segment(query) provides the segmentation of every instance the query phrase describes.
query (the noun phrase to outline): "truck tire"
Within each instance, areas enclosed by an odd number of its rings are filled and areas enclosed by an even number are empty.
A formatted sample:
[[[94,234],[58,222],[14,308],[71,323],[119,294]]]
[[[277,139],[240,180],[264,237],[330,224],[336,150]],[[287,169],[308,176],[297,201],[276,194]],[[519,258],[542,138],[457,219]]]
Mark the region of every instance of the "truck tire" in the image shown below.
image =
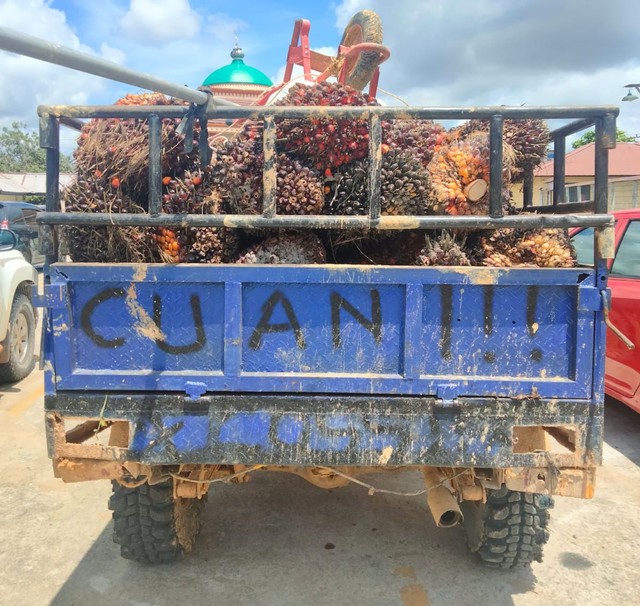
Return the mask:
[[[32,371],[35,365],[34,353],[36,320],[32,304],[26,295],[18,292],[13,300],[10,314],[8,336],[5,345],[8,349],[8,361],[0,365],[0,383],[20,381]]]
[[[488,567],[506,569],[528,567],[533,561],[542,562],[543,548],[549,537],[548,529],[549,511],[553,506],[553,498],[543,495],[512,491],[503,486],[500,490],[488,490],[486,504],[464,501],[462,509],[465,517],[463,522],[471,550],[476,551],[481,561]]]
[[[357,13],[351,18],[344,31],[340,44],[346,46],[352,46],[362,43],[369,43],[382,44],[383,37],[381,19],[374,11],[364,10]],[[362,90],[371,80],[379,63],[379,54],[375,52],[361,52],[354,63],[347,67],[346,84],[357,90]]]
[[[144,484],[136,488],[126,488],[114,481],[112,485],[112,495],[109,501],[109,506],[114,524],[113,541],[120,546],[121,556],[126,559],[150,563],[170,563],[180,556],[191,551],[200,528],[200,519],[204,501],[200,499],[174,498],[172,480],[151,486]]]

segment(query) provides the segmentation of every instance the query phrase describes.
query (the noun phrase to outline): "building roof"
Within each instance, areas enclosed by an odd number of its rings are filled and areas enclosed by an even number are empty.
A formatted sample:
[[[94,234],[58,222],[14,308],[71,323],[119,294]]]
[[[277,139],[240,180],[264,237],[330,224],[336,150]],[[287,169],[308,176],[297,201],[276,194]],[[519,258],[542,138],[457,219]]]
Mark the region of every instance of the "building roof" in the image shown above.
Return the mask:
[[[203,86],[211,86],[223,84],[247,84],[268,87],[273,85],[272,81],[261,71],[244,63],[244,53],[240,47],[236,45],[231,52],[232,62],[228,65],[222,67],[212,72],[203,82]]]
[[[640,176],[640,143],[617,142],[616,148],[609,150],[609,177]],[[595,143],[590,143],[568,153],[565,158],[565,176],[570,177],[593,176],[595,167]],[[541,177],[553,177],[553,159],[540,166],[534,175]]]
[[[46,192],[46,173],[0,173],[0,194],[7,195],[44,195]],[[76,176],[71,173],[61,173],[59,178],[61,188],[68,186]]]

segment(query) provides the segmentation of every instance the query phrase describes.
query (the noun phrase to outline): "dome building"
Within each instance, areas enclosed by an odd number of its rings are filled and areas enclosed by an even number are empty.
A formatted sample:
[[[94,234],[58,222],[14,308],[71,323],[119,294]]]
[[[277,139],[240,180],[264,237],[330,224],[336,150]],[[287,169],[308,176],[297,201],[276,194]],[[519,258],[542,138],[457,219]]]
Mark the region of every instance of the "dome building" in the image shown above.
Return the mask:
[[[203,82],[202,87],[207,88],[217,97],[221,97],[241,105],[254,105],[259,98],[273,85],[272,81],[261,71],[244,63],[244,51],[236,44],[230,54],[232,59],[231,63],[213,71]]]

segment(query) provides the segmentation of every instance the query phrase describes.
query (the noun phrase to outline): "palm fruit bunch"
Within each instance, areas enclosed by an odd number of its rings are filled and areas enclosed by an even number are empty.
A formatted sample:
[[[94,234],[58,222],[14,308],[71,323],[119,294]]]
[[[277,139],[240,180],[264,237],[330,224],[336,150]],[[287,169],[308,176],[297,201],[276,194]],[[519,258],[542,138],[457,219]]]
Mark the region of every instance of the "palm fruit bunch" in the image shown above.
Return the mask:
[[[386,215],[425,215],[430,189],[430,175],[418,157],[408,151],[390,150],[382,156],[380,181],[381,195],[381,214]],[[368,173],[369,159],[364,159],[342,166],[325,180],[325,210],[328,214],[343,215],[362,215],[368,213],[369,194]]]
[[[212,167],[214,189],[220,198],[224,197],[231,212],[239,214],[261,214],[263,197],[263,155],[260,141],[242,137],[221,143],[215,148]],[[278,214],[298,215],[319,213],[324,205],[324,186],[319,172],[305,165],[297,159],[280,152],[276,158],[276,210]]]
[[[284,150],[304,159],[318,170],[332,169],[368,156],[369,133],[367,121],[363,119],[331,119],[324,117],[322,110],[318,110],[309,120],[286,119],[277,121],[277,139],[282,142]],[[380,105],[373,97],[337,82],[331,83],[325,81],[310,86],[300,83],[294,84],[283,99],[274,105],[301,106],[375,106]]]
[[[387,138],[389,148],[410,151],[416,156],[420,158],[424,166],[427,166],[437,151],[448,142],[448,132],[444,127],[430,120],[395,120],[389,124]]]
[[[237,256],[239,248],[239,238],[236,230],[219,227],[201,227],[193,228],[188,229],[188,248],[185,256],[185,260],[190,263],[206,263],[215,264],[232,262]]]
[[[433,193],[430,203],[431,210],[437,214],[464,215],[474,214],[477,210],[473,208],[475,203],[485,194],[489,178],[489,143],[487,135],[470,139],[461,139],[452,141],[435,153],[428,167],[431,178]],[[471,200],[469,189],[484,181],[484,185],[478,198],[473,194]]]
[[[473,264],[497,267],[510,267],[514,265],[524,265],[525,261],[522,256],[522,251],[518,248],[519,234],[519,230],[511,228],[504,228],[491,231],[485,233],[471,234],[471,240],[470,247],[473,252]]]
[[[238,255],[239,241],[235,230],[219,227],[194,227],[173,229],[161,227],[156,232],[153,237],[157,245],[157,250],[160,260],[166,263],[179,263],[183,262],[196,263],[229,263]]]
[[[214,145],[211,162],[212,187],[222,200],[223,204],[231,213],[240,214],[261,214],[262,209],[263,191],[262,183],[263,175],[263,157],[261,147],[258,141],[240,138],[227,141],[219,141]]]
[[[62,231],[60,254],[65,255],[70,255],[75,262],[85,263],[107,263],[112,262],[141,263],[161,261],[154,240],[154,232],[151,228],[129,227],[103,227],[89,228],[77,226],[65,226]]]
[[[149,164],[148,125],[147,120],[114,118],[105,120],[92,120],[83,127],[74,153],[77,177],[75,183],[63,192],[63,202],[66,211],[116,213],[142,213],[148,209],[148,168]],[[151,228],[115,227],[83,227],[66,228],[65,233],[68,252],[75,261],[152,262],[176,258],[176,243],[168,234]],[[198,188],[203,179],[198,170],[197,151],[184,152],[184,137],[177,132],[178,119],[165,119],[161,121],[162,172],[166,175],[163,180],[163,210],[170,212],[198,212],[205,206],[204,199],[212,193]],[[177,105],[183,103],[156,93],[137,95],[128,95],[118,101],[116,105]],[[179,242],[179,248],[185,246],[184,242]]]
[[[194,164],[191,168],[181,172],[179,176],[171,176],[167,175],[162,178],[162,212],[174,214],[188,213],[193,214],[208,214],[223,213],[223,209],[214,172],[211,166],[207,166],[203,169]]]
[[[71,256],[75,262],[145,262],[158,260],[153,238],[154,232],[152,228],[111,226],[105,227],[68,226],[62,230],[62,252]],[[86,176],[79,172],[76,181],[64,190],[62,197],[65,210],[69,212],[77,212],[96,213],[100,212],[117,213],[129,212],[134,213],[143,211],[132,199],[123,195],[115,184],[105,183],[104,179],[90,174]]]
[[[216,263],[229,262],[237,255],[239,242],[236,230],[223,227],[189,227],[175,229],[159,228],[156,237],[162,260],[169,263],[187,262],[194,263]],[[162,180],[166,189],[163,195],[163,212],[176,213],[188,212],[194,214],[223,214],[221,200],[211,185],[210,170],[208,166],[201,174],[186,171],[182,179]]]
[[[246,250],[238,258],[235,263],[244,264],[321,264],[326,262],[326,251],[319,237],[309,232],[291,232],[283,231],[270,236]]]
[[[573,267],[576,263],[576,254],[568,234],[566,230],[559,229],[543,228],[544,229],[530,230],[526,231],[522,236],[519,246],[524,252],[523,256],[532,259],[533,263],[540,267]]]
[[[526,265],[542,267],[573,267],[575,263],[575,251],[565,230],[548,228],[532,230],[519,230],[511,228],[507,228],[493,231],[479,236],[475,251],[475,261],[482,265],[500,267],[510,267],[520,265]]]
[[[157,244],[159,253],[162,260],[167,263],[178,263],[186,260],[186,239],[183,231],[160,227],[154,235],[154,238]]]
[[[464,242],[459,242],[455,236],[446,231],[442,231],[439,235],[433,237],[425,236],[425,243],[416,260],[416,264],[422,266],[468,266],[471,264],[464,249]]]
[[[147,121],[133,118],[127,119],[112,118],[104,120],[91,120],[82,129],[74,155],[78,175],[91,175],[99,182],[116,190],[125,201],[130,198],[133,204],[143,208],[147,206],[149,153],[148,142],[149,129]],[[194,131],[194,149],[189,153],[184,152],[184,137],[178,134],[177,129],[180,121],[176,119],[163,119],[161,125],[162,175],[179,175],[197,162],[197,127]],[[118,101],[115,105],[184,105],[184,103],[157,93],[129,95]]]
[[[381,232],[365,237],[359,237],[359,233],[352,234],[351,241],[348,237],[336,238],[331,233],[330,248],[333,255],[333,259],[335,263],[378,265],[413,265],[424,244],[424,231],[408,231]]]
[[[519,210],[513,205],[513,196],[509,182],[503,182],[503,185],[501,199],[503,214],[508,215],[518,214]],[[470,214],[475,215],[488,215],[490,207],[490,193],[488,187],[486,193],[476,202],[469,205]]]
[[[503,141],[514,150],[515,158],[512,177],[514,181],[522,177],[524,172],[532,170],[543,162],[547,156],[547,147],[551,139],[550,133],[545,121],[537,119],[526,119],[522,120],[505,120],[503,124]],[[456,130],[458,135],[462,137],[474,132],[489,132],[489,121],[471,120]]]

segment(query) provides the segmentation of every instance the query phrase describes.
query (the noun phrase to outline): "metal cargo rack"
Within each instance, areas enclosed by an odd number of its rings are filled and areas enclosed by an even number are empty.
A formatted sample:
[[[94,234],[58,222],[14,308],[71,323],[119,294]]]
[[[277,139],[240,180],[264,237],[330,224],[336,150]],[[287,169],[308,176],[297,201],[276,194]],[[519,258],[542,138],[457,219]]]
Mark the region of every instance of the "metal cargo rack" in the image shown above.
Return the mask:
[[[190,106],[42,106],[37,109],[40,119],[40,145],[47,150],[47,211],[39,216],[39,222],[44,224],[44,244],[50,264],[56,260],[52,225],[114,226],[216,226],[260,228],[361,229],[382,230],[435,229],[493,229],[502,227],[533,228],[545,227],[566,228],[581,226],[594,227],[596,267],[605,269],[602,259],[613,255],[612,231],[613,219],[608,214],[608,150],[615,147],[617,106],[508,107],[504,106],[463,108],[311,107],[239,107],[224,99],[215,99],[208,90],[195,90],[0,26],[0,48],[9,51],[142,88],[152,90],[184,100]],[[451,120],[481,119],[490,121],[490,203],[488,216],[381,216],[380,186],[382,120]],[[262,215],[174,215],[161,212],[161,121],[164,117],[183,119],[182,132],[189,135],[196,119],[200,125],[199,151],[202,162],[208,164],[210,151],[207,139],[207,120],[250,120],[263,122],[264,158],[264,197]],[[285,216],[276,214],[276,119],[288,119],[335,118],[367,119],[369,123],[369,214],[362,216]],[[149,196],[147,213],[94,214],[61,212],[59,192],[59,129],[61,124],[80,130],[83,118],[145,119],[149,124]],[[546,206],[533,206],[533,172],[524,175],[524,210],[534,214],[502,216],[502,146],[504,121],[530,118],[571,121],[552,132],[554,159],[553,204]],[[594,201],[569,205],[565,199],[565,154],[567,137],[595,125]],[[187,135],[184,143],[189,147],[193,140]]]
[[[45,224],[107,226],[209,226],[281,228],[404,230],[409,229],[474,229],[594,226],[601,228],[612,220],[607,214],[607,188],[608,150],[615,147],[615,119],[619,110],[613,106],[438,108],[331,107],[237,107],[219,106],[217,100],[211,97],[205,106],[39,106],[41,146],[47,149],[48,174],[47,211],[40,219]],[[489,216],[381,216],[380,181],[382,120],[428,120],[463,120],[474,119],[490,121],[490,203]],[[199,153],[203,164],[208,163],[210,154],[206,127],[208,120],[249,120],[263,123],[264,167],[264,201],[262,215],[166,214],[161,211],[161,121],[166,118],[185,120],[184,132],[192,131],[195,119],[201,123]],[[278,215],[276,208],[276,121],[284,119],[367,119],[369,126],[369,172],[370,196],[368,214],[362,216]],[[148,213],[138,214],[127,213],[111,214],[61,213],[58,188],[59,126],[63,124],[81,128],[80,118],[111,118],[148,120],[149,126],[149,154],[150,160]],[[525,177],[525,210],[558,214],[554,216],[502,216],[502,134],[504,120],[533,119],[568,119],[572,122],[552,132],[554,147],[554,204],[547,206],[532,206],[532,172]],[[565,138],[593,125],[596,131],[595,200],[591,203],[567,204],[564,200]],[[592,209],[593,216],[564,214]]]

